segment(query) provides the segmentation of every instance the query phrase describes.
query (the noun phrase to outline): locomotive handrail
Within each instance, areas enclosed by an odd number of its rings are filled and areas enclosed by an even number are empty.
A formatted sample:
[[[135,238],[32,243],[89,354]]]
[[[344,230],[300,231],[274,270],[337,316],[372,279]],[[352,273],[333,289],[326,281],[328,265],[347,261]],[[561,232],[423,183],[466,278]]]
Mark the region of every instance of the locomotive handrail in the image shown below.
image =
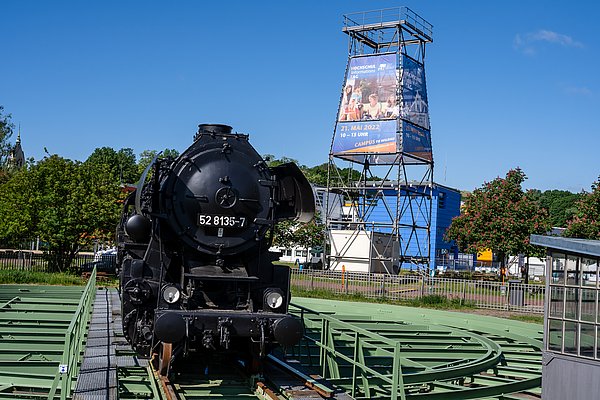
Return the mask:
[[[61,362],[49,393],[48,398],[50,400],[55,398],[56,391],[60,385],[60,399],[64,400],[71,397],[72,385],[79,370],[79,365],[83,348],[84,348],[83,342],[86,336],[88,325],[91,315],[92,302],[94,301],[96,292],[96,268],[94,268],[82,295],[77,309],[69,325],[65,334],[65,340]]]

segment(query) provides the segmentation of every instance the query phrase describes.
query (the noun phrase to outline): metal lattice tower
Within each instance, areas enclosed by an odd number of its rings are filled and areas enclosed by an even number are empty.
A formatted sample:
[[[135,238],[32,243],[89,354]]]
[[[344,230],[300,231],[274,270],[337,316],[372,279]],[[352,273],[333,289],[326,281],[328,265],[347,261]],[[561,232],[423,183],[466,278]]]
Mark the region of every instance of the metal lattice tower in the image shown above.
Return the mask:
[[[348,59],[329,156],[328,181],[328,195],[326,199],[325,214],[328,236],[327,266],[331,269],[340,269],[341,265],[360,264],[367,265],[370,272],[396,273],[399,266],[428,270],[431,256],[430,242],[432,210],[433,162],[424,66],[426,44],[432,43],[432,25],[406,7],[345,14],[343,32],[349,36]],[[369,249],[359,252],[361,246]]]

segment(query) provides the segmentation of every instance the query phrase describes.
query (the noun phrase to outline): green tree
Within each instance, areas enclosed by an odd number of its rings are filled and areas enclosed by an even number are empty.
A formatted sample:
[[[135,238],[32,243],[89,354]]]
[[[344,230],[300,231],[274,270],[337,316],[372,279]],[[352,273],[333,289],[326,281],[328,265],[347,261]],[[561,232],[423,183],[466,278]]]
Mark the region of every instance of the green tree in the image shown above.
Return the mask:
[[[42,160],[33,166],[25,168],[17,172],[4,184],[0,187],[0,238],[12,240],[31,240],[38,238],[44,243],[50,263],[51,269],[63,271],[69,268],[75,255],[81,248],[96,239],[108,239],[113,237],[120,213],[119,201],[123,196],[118,183],[114,179],[110,170],[105,164],[84,164],[53,155]]]
[[[14,125],[11,120],[11,114],[6,114],[4,111],[4,107],[0,104],[0,166],[4,165],[9,154],[11,147],[9,140],[13,133]]]
[[[32,240],[36,238],[32,230],[38,225],[38,214],[35,209],[36,204],[35,200],[39,194],[35,188],[34,184],[33,173],[27,167],[19,170],[12,174],[9,180],[0,185],[0,238],[17,245],[27,240]]]
[[[523,192],[521,185],[527,176],[518,168],[509,171],[505,178],[497,178],[477,189],[465,197],[461,215],[454,218],[446,233],[446,240],[454,240],[462,252],[475,253],[490,249],[496,253],[504,266],[508,255],[523,254],[527,256],[542,255],[541,250],[529,243],[529,235],[534,234],[544,234],[551,228],[546,210],[541,208],[531,192]]]
[[[294,247],[300,247],[306,249],[307,251],[311,248],[321,247],[323,245],[325,236],[325,227],[321,222],[320,215],[316,215],[313,219],[306,223],[301,223],[293,221],[284,221],[280,222],[275,226],[273,244],[275,246],[287,248]]]
[[[589,239],[600,240],[600,176],[597,181],[592,184],[592,192],[583,194],[581,199],[576,205],[576,211],[574,216],[569,222],[566,230],[563,235],[569,237]]]
[[[328,168],[328,164],[324,163],[313,167],[306,167],[302,168],[302,171],[310,182],[316,185],[323,186],[327,186]]]
[[[6,161],[11,149],[11,145],[9,140],[13,133],[14,125],[11,120],[11,114],[6,114],[4,111],[4,107],[0,105],[0,183],[5,182],[8,178],[8,172],[5,167],[6,165]]]
[[[310,222],[301,224],[298,229],[294,231],[295,240],[295,244],[308,250],[308,249],[323,246],[326,231],[324,226],[321,222],[320,216],[317,214]]]
[[[88,158],[84,163],[88,165],[95,164],[101,164],[106,166],[115,181],[121,183],[135,183],[139,177],[135,154],[131,148],[124,148],[117,151],[109,147],[104,147],[100,148],[96,148],[92,154]]]
[[[576,203],[581,199],[582,195],[580,194],[562,190],[547,190],[543,192],[536,190],[532,190],[532,194],[539,202],[541,207],[548,211],[551,226],[556,227],[566,227],[569,220],[573,218],[577,210]]]
[[[159,151],[153,150],[145,150],[140,154],[139,159],[137,166],[137,177],[135,181],[136,183],[146,168],[152,161],[158,152]],[[161,154],[159,158],[161,159],[170,158],[174,159],[178,157],[180,153],[174,149],[164,149]]]
[[[279,247],[283,247],[287,248],[295,246],[295,241],[294,232],[298,227],[298,223],[289,220],[285,220],[276,224],[274,228],[273,235],[273,245]]]
[[[268,154],[264,154],[263,158],[269,167],[274,167],[287,163],[294,163],[300,167],[301,167],[298,162],[297,160],[290,158],[284,156],[279,159],[277,159],[274,155]]]

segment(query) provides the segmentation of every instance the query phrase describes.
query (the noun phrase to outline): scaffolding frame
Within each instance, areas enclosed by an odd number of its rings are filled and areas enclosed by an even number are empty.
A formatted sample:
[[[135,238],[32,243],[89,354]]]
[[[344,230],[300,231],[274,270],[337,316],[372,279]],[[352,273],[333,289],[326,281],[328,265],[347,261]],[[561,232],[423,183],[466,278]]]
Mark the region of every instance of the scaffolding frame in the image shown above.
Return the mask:
[[[401,65],[401,58],[407,56],[424,66],[426,44],[432,43],[432,25],[405,6],[344,15],[344,25],[342,31],[348,35],[348,58],[329,155],[327,186],[327,192],[339,194],[350,210],[346,215],[335,215],[331,212],[329,195],[325,205],[325,221],[327,229],[325,249],[330,249],[326,254],[325,266],[335,268],[348,259],[345,255],[357,236],[365,231],[382,231],[388,234],[382,250],[374,253],[373,232],[370,236],[371,243],[366,260],[370,270],[384,270],[389,274],[399,273],[396,268],[389,268],[393,262],[395,267],[410,265],[421,271],[429,272],[431,248],[431,234],[433,187],[433,157],[427,159],[404,151],[402,146],[390,153],[354,152],[350,158],[333,152],[334,142],[351,59],[358,56],[396,54],[397,70]],[[349,240],[344,248],[333,248],[332,231],[340,229],[352,230],[354,237]],[[373,220],[373,212],[380,201],[383,205],[384,215],[380,220]],[[403,86],[401,74],[397,74],[396,99],[401,99]],[[396,120],[396,134],[401,136],[401,125],[404,120],[400,114]],[[386,156],[387,161],[370,162],[374,156]],[[393,247],[396,241],[399,254],[395,256]]]

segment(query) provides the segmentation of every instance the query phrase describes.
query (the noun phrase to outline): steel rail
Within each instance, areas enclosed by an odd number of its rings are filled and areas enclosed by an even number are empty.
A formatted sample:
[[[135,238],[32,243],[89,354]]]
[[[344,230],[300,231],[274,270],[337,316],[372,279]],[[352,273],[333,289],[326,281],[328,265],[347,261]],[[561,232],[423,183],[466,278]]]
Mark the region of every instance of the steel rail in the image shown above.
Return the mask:
[[[183,367],[181,372],[173,372],[173,380],[158,373],[156,359],[147,366],[148,376],[153,385],[157,387],[158,397],[152,397],[168,400],[184,400],[188,398],[227,397],[256,397],[265,400],[280,400],[284,398],[314,398],[315,396],[323,398],[350,398],[345,393],[337,391],[323,383],[319,379],[308,375],[288,363],[270,354],[264,361],[264,369],[262,375],[251,375],[246,371],[233,359],[222,358],[217,362],[210,362],[203,373],[197,370],[205,367],[197,362],[192,362]],[[131,380],[130,384],[135,382],[138,386],[139,393],[129,391],[128,396],[122,398],[150,398],[149,383],[139,375],[137,380]],[[207,375],[208,369],[216,370]],[[141,391],[145,391],[144,395],[139,395]],[[278,385],[284,381],[284,386]]]
[[[320,395],[326,398],[330,398],[334,396],[334,391],[330,388],[318,382],[315,379],[293,367],[284,361],[270,354],[267,357],[268,361],[275,364],[278,367],[285,370],[285,371],[294,376],[299,378],[305,386],[316,391]]]

